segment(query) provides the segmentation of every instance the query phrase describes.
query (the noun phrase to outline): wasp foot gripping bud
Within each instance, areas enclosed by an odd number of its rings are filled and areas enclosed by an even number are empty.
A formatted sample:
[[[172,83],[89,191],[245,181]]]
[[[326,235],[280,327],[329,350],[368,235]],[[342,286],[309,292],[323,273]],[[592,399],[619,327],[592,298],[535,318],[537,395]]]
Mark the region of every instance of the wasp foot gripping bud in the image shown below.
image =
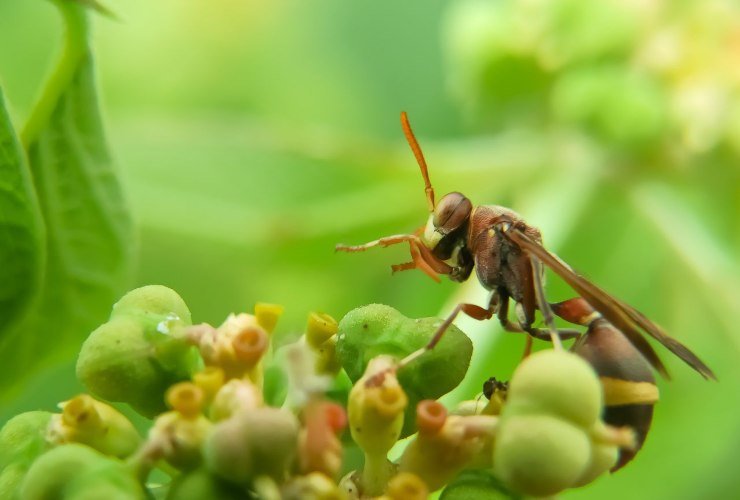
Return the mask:
[[[448,416],[443,405],[435,401],[426,400],[419,403],[417,407],[417,424],[419,431],[418,435],[406,448],[400,462],[400,470],[412,473],[419,477],[432,492],[445,485],[462,470],[480,456],[491,453],[491,445],[498,419],[492,416],[475,415],[469,416]]]
[[[76,366],[77,376],[93,395],[106,400],[129,403],[138,413],[150,418],[166,409],[162,397],[166,389],[175,382],[188,379],[197,366],[198,359],[196,354],[180,335],[183,329],[191,324],[190,312],[180,297],[174,291],[162,286],[152,285],[136,289],[125,295],[114,307],[109,321],[96,329],[83,344]]]
[[[576,355],[564,351],[548,350],[531,355],[516,369],[510,384],[506,404],[503,408],[493,451],[493,471],[510,489],[526,495],[540,496],[553,495],[568,488],[587,484],[607,470],[615,463],[618,453],[618,444],[629,439],[626,434],[604,426],[599,417],[603,408],[602,390],[595,372],[588,363]]]
[[[74,443],[59,446],[49,451],[37,459],[30,468],[21,486],[20,495],[21,500],[52,499],[66,500],[107,498],[144,499],[145,495],[142,487],[128,467],[118,460],[103,455],[89,447]]]
[[[384,492],[390,479],[394,473],[394,468],[387,459],[387,453],[400,437],[404,416],[404,410],[409,401],[401,387],[394,371],[395,361],[388,356],[380,356],[371,360],[363,377],[356,382],[349,395],[348,414],[352,438],[362,449],[365,455],[365,463],[360,479],[361,494],[368,496],[377,496]]]
[[[51,444],[47,440],[47,430],[52,417],[52,413],[43,411],[33,411],[20,414],[9,420],[0,430],[0,498],[16,498],[22,481],[28,469],[36,458],[50,448]]]
[[[232,417],[221,421],[215,425],[205,444],[204,451],[208,470],[222,478],[235,483],[244,484],[261,475],[267,475],[278,481],[283,481],[296,456],[298,439],[299,424],[295,416],[288,411],[274,408],[262,407],[247,411],[234,413]]]
[[[95,399],[88,395],[82,394],[68,401],[61,403],[62,413],[52,417],[49,429],[49,440],[56,444],[75,442],[88,445],[104,454],[122,458],[129,456],[137,449],[142,440],[132,423],[124,416],[112,407]]]
[[[401,359],[427,345],[441,323],[438,318],[409,319],[392,307],[384,305],[373,304],[352,310],[341,320],[337,337],[337,356],[351,380],[355,382],[362,376],[370,360],[379,355],[389,355]],[[409,401],[402,437],[409,435],[415,431],[415,408],[419,401],[438,398],[455,388],[463,378],[468,368],[472,352],[472,343],[464,333],[453,325],[449,327],[436,347],[398,371],[398,379]]]

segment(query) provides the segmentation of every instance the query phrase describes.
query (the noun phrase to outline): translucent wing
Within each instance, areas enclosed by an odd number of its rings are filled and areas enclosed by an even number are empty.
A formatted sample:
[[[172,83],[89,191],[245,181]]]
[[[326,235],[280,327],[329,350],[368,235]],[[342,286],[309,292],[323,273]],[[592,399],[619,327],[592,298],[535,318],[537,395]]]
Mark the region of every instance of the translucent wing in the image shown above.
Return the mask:
[[[606,319],[621,331],[659,373],[668,378],[667,370],[652,347],[642,335],[640,329],[657,340],[705,378],[716,380],[716,376],[709,367],[696,356],[691,350],[669,335],[661,328],[631,306],[618,300],[599,287],[578,274],[558,257],[517,229],[513,227],[503,233],[523,249],[538,257],[544,264],[554,271]]]

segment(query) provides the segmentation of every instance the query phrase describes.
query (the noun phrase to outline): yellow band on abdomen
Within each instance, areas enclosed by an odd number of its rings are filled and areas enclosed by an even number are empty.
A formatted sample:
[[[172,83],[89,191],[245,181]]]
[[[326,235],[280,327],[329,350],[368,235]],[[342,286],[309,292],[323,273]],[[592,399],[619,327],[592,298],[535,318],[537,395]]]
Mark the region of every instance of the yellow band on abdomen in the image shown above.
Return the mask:
[[[650,382],[641,382],[631,381],[607,377],[599,377],[604,390],[605,405],[610,406],[615,406],[637,404],[653,404],[659,400],[659,391],[656,385]]]

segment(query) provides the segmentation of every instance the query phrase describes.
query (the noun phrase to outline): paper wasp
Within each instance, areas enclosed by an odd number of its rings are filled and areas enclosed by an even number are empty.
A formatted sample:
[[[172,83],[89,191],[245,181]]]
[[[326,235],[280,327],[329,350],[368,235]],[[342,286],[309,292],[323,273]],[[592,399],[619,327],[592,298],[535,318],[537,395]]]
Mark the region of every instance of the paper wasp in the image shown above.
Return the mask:
[[[556,328],[552,308],[545,298],[543,282],[544,264],[563,279],[604,321],[614,335],[622,334],[653,368],[666,377],[667,371],[654,349],[643,336],[642,331],[653,337],[704,377],[717,379],[711,369],[686,347],[634,308],[612,296],[576,272],[567,264],[543,246],[540,231],[526,223],[520,215],[510,209],[495,205],[474,206],[469,199],[459,192],[451,192],[436,202],[425,159],[410,126],[406,113],[401,112],[401,122],[404,133],[419,165],[425,185],[426,200],[430,214],[426,225],[415,233],[389,236],[358,246],[337,245],[335,250],[350,252],[363,251],[372,247],[408,243],[413,261],[392,266],[393,272],[418,268],[437,281],[444,274],[454,281],[466,281],[474,269],[479,281],[491,294],[486,308],[467,303],[458,304],[441,325],[427,346],[407,359],[407,361],[434,347],[446,329],[461,311],[478,320],[491,319],[495,314],[505,330],[529,333],[527,350],[533,337],[551,340],[559,346],[561,338],[572,338],[581,335],[577,330]],[[565,311],[566,307],[556,307],[555,312],[568,321],[589,326],[591,332],[591,324]],[[547,329],[534,328],[536,309],[541,311]],[[514,301],[517,323],[510,321],[508,313],[510,299]]]

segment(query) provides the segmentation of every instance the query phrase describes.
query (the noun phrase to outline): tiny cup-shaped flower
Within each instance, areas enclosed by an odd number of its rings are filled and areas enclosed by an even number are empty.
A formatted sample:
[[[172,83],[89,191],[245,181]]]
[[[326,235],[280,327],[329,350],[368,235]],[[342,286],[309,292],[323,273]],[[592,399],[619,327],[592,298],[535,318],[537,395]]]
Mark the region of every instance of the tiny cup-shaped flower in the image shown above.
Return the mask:
[[[407,472],[400,472],[390,480],[386,494],[381,498],[384,500],[424,500],[428,498],[429,492],[427,485],[415,474]]]
[[[225,376],[223,371],[220,367],[212,366],[208,366],[193,375],[193,383],[200,388],[203,394],[204,404],[205,406],[209,406],[218,392],[224,384],[225,380]]]
[[[348,413],[351,434],[354,440],[365,452],[365,464],[360,479],[360,487],[364,495],[380,495],[385,491],[388,482],[394,472],[387,459],[387,453],[399,438],[403,427],[404,413],[408,400],[395,375],[395,360],[386,356],[380,356],[371,360],[364,375],[353,387],[349,394]]]
[[[344,409],[336,403],[324,401],[316,399],[308,402],[303,412],[304,425],[299,434],[299,446],[298,450],[299,466],[302,473],[307,474],[313,472],[319,472],[331,478],[337,476],[342,464],[342,445],[337,436],[345,428],[347,418]]]
[[[257,322],[268,334],[272,334],[279,318],[281,317],[284,311],[284,307],[278,304],[264,303],[259,302],[255,304],[255,311],[254,315],[256,318]]]
[[[400,471],[412,473],[419,477],[431,491],[437,490],[446,484],[462,470],[485,454],[490,455],[490,449],[498,419],[492,416],[480,415],[463,416],[453,415],[447,416],[447,410],[437,401],[426,400],[419,403],[417,407],[417,422],[419,433],[405,449],[400,462]]]
[[[391,357],[382,356],[372,360],[369,364],[364,376],[355,384],[349,394],[348,413],[351,433],[354,440],[366,453],[385,454],[398,440],[403,423],[403,413],[407,404],[408,400],[399,383],[393,370],[395,361]]]
[[[137,449],[142,440],[132,423],[123,415],[112,407],[93,398],[85,393],[61,404],[62,413],[52,417],[48,431],[48,441],[58,444],[75,442],[88,445],[104,454],[122,458],[129,456]]]
[[[268,332],[261,326],[255,316],[243,313],[236,315],[230,315],[220,327],[214,328],[207,325],[200,325],[190,328],[187,333],[187,338],[189,342],[197,346],[206,366],[218,367],[222,369],[226,380],[248,376],[256,383],[261,383],[262,375],[258,367],[260,361],[269,348],[270,340]]]
[[[336,334],[338,330],[338,323],[333,317],[325,313],[311,312],[308,318],[305,337],[308,345],[315,349],[317,348]]]
[[[341,364],[337,356],[337,337],[333,336],[321,344],[319,347],[315,348],[316,356],[316,362],[315,367],[317,373],[332,376],[336,376],[342,368]]]
[[[172,386],[167,392],[165,397],[168,405],[175,411],[179,413],[183,418],[190,419],[194,419],[201,415],[203,407],[204,399],[203,391],[195,384],[191,382],[182,382]]]

